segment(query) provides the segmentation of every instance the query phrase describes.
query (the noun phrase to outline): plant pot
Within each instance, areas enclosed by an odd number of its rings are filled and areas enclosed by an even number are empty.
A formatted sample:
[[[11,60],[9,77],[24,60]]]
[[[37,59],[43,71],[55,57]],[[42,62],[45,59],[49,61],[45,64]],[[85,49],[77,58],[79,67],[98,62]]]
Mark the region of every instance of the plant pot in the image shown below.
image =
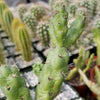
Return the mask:
[[[86,93],[87,94],[89,89],[88,88],[85,84],[84,82],[79,82],[80,78],[79,79],[79,75],[77,76],[73,79],[70,81],[67,82],[78,92],[81,97],[86,97]],[[69,68],[69,70],[73,69],[74,67],[74,65],[71,65]],[[75,82],[72,81],[76,80],[75,81]],[[78,78],[78,82],[77,80]],[[76,83],[77,82],[79,83]]]

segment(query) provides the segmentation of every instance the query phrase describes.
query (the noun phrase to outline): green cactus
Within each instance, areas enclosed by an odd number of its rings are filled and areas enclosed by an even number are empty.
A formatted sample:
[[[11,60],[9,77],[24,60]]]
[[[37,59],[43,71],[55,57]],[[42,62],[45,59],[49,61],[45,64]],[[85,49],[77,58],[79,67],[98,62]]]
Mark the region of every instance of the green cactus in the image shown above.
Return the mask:
[[[19,26],[17,31],[18,33],[18,37],[20,45],[20,49],[24,58],[25,61],[31,61],[32,60],[32,56],[31,45],[31,41],[28,33],[25,26],[22,24],[20,25]]]
[[[95,26],[98,28],[100,28],[100,19],[98,20],[97,21]]]
[[[89,69],[94,56],[94,54],[91,55],[89,59],[88,65],[85,67],[86,62],[89,56],[89,52],[84,50],[85,49],[81,48],[79,54],[78,58],[76,59],[74,59],[75,67],[71,70],[66,78],[66,80],[70,80],[74,78],[77,74],[78,73],[78,69],[84,70],[83,71],[85,74]]]
[[[3,18],[5,30],[8,35],[13,42],[13,35],[11,34],[13,34],[11,30],[11,25],[14,18],[11,11],[9,9],[5,9],[3,14]]]
[[[27,10],[26,6],[22,4],[23,5],[19,5],[18,8],[18,13],[21,20],[23,21],[24,14],[28,11]]]
[[[42,17],[46,15],[46,13],[45,9],[41,6],[37,6],[39,5],[35,6],[34,6],[30,8],[30,11],[33,16],[38,20],[42,18]]]
[[[0,23],[2,27],[2,29],[4,29],[4,25],[3,18],[3,13],[6,8],[8,8],[4,1],[0,1]]]
[[[97,6],[98,4],[97,0],[93,0],[91,1],[92,5],[92,10],[93,8],[92,14],[95,15],[96,13]]]
[[[1,42],[0,45],[0,66],[1,64],[4,65],[5,63],[5,58],[3,52],[3,48]]]
[[[94,36],[94,40],[97,45],[97,65],[100,65],[100,28],[97,28],[93,29]]]
[[[100,70],[96,67],[95,66],[95,71],[96,75],[97,83],[95,83],[89,80],[88,79],[86,76],[80,69],[78,70],[82,78],[85,83],[90,89],[92,91],[97,95],[97,100],[100,100]]]
[[[37,32],[39,35],[40,39],[45,47],[48,47],[50,42],[49,31],[49,25],[46,23],[40,23],[37,27]]]
[[[74,15],[76,14],[76,11],[77,7],[75,5],[71,5],[69,11],[70,9],[70,13]]]
[[[69,58],[69,56],[67,52],[66,51],[66,47],[70,47],[65,45],[72,45],[73,41],[74,43],[75,41],[81,33],[79,32],[83,32],[78,30],[80,30],[84,29],[83,28],[82,26],[83,26],[84,19],[81,15],[78,19],[76,19],[78,23],[78,25],[75,23],[73,28],[69,28],[68,30],[67,23],[68,13],[66,11],[64,6],[62,6],[58,5],[57,7],[58,13],[56,13],[56,14],[53,18],[52,17],[50,21],[49,32],[51,36],[51,39],[53,43],[55,46],[55,48],[49,52],[47,58],[46,62],[43,67],[42,71],[40,71],[39,78],[39,83],[36,89],[36,99],[34,100],[53,100],[59,92],[62,85],[63,79],[64,81],[64,76],[67,72],[67,66]],[[68,39],[69,37],[71,42],[72,40],[70,39],[75,39],[69,44],[63,45],[64,43],[64,39]],[[66,36],[66,35],[69,29],[70,31],[71,37]],[[77,30],[77,36],[75,30],[76,30]],[[73,34],[72,32],[73,30]],[[74,28],[75,26],[75,29]]]
[[[26,27],[29,33],[30,33],[30,37],[36,37],[36,29],[37,23],[35,18],[30,14],[27,14],[23,17],[23,21],[26,25]]]
[[[20,74],[17,68],[15,67],[13,67],[8,65],[6,66],[0,66],[0,87],[7,98],[7,100],[32,100],[32,98],[31,98],[29,90],[25,87],[26,84],[24,78],[20,76]]]
[[[17,31],[20,24],[24,24],[17,18],[13,18],[15,19],[12,21],[11,29],[13,34],[11,35],[13,35],[13,39],[16,46],[16,50],[19,51],[20,51],[20,45],[18,37],[18,32]]]

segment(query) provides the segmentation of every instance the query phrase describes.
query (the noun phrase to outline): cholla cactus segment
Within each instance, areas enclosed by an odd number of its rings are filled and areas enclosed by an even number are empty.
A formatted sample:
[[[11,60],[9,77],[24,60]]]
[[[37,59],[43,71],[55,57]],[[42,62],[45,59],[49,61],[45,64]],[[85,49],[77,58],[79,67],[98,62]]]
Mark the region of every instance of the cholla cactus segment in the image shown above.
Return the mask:
[[[97,95],[97,99],[100,100],[100,86],[97,84],[93,82],[89,81],[85,74],[79,69],[80,70],[78,70],[82,78],[85,83],[90,89],[92,91]],[[99,70],[99,74],[100,76],[100,72]],[[98,70],[97,68],[96,70]],[[100,80],[100,79],[99,78],[99,80]]]
[[[21,24],[21,26],[20,24],[17,31],[18,33],[18,37],[20,45],[20,48],[25,61],[31,61],[32,60],[32,56],[31,45],[31,41],[28,33],[25,26]]]
[[[23,21],[24,14],[28,11],[27,10],[26,6],[22,4],[23,5],[19,5],[18,10],[19,16],[22,21]]]
[[[3,19],[5,31],[6,31],[12,41],[13,41],[13,35],[11,34],[13,34],[11,30],[11,25],[14,18],[12,13],[9,9],[5,9],[3,15]]]
[[[75,15],[77,7],[75,5],[71,5],[70,8],[70,13],[74,15]]]
[[[40,85],[39,83],[36,89],[36,99],[34,100],[53,100],[56,96],[58,92],[59,94],[60,89],[62,85],[62,83],[64,79],[63,75],[65,74],[63,73],[67,73],[67,67],[66,67],[68,63],[69,57],[67,53],[66,54],[66,50],[65,48],[61,48],[57,47],[48,53],[50,54],[48,55],[46,63],[43,68],[39,75],[39,79]]]
[[[17,31],[20,24],[24,24],[17,18],[14,18],[14,19],[12,22],[11,28],[12,30],[13,35],[12,33],[13,37],[13,40],[16,46],[16,50],[19,51],[20,51],[20,45],[18,37],[18,32]]]
[[[49,25],[46,23],[40,23],[37,28],[37,33],[38,33],[41,40],[44,46],[47,46],[45,47],[49,46],[50,41],[49,32]]]
[[[35,17],[30,14],[25,14],[24,18],[23,16],[23,21],[26,25],[28,31],[30,35],[30,37],[36,37],[36,29],[37,23]]]
[[[46,13],[45,9],[41,6],[34,6],[30,8],[30,11],[33,16],[38,20],[42,18],[42,17],[46,15]]]
[[[3,52],[3,48],[1,42],[0,44],[0,65],[3,64],[5,64],[5,58]]]
[[[13,67],[8,65],[6,66],[0,66],[0,87],[7,98],[7,100],[32,100],[31,95],[30,97],[30,93],[29,90],[24,86],[26,85],[25,82],[24,78],[20,76],[20,74],[17,68],[15,67]]]

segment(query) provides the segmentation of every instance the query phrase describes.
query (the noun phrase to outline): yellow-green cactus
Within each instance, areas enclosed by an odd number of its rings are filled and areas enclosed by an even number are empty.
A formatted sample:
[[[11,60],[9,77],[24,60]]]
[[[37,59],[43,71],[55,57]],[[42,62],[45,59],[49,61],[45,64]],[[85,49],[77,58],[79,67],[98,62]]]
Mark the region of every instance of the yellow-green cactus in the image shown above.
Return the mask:
[[[25,61],[31,61],[32,60],[32,56],[31,45],[31,41],[28,33],[25,26],[22,24],[20,25],[19,26],[17,31],[18,33],[18,37],[20,45],[20,48]]]
[[[11,30],[11,25],[14,18],[12,13],[9,9],[5,9],[3,14],[3,18],[4,26],[5,30],[12,41],[13,41],[13,34]]]

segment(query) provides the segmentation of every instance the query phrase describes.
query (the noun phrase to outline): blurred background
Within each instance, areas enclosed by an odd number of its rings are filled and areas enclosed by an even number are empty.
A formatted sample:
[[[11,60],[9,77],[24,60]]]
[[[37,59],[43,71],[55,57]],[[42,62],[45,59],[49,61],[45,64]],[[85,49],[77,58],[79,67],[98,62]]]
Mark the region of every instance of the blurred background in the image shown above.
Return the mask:
[[[5,0],[8,5],[11,6],[17,6],[19,4],[23,3],[27,3],[39,1],[43,1],[48,2],[48,0]]]

